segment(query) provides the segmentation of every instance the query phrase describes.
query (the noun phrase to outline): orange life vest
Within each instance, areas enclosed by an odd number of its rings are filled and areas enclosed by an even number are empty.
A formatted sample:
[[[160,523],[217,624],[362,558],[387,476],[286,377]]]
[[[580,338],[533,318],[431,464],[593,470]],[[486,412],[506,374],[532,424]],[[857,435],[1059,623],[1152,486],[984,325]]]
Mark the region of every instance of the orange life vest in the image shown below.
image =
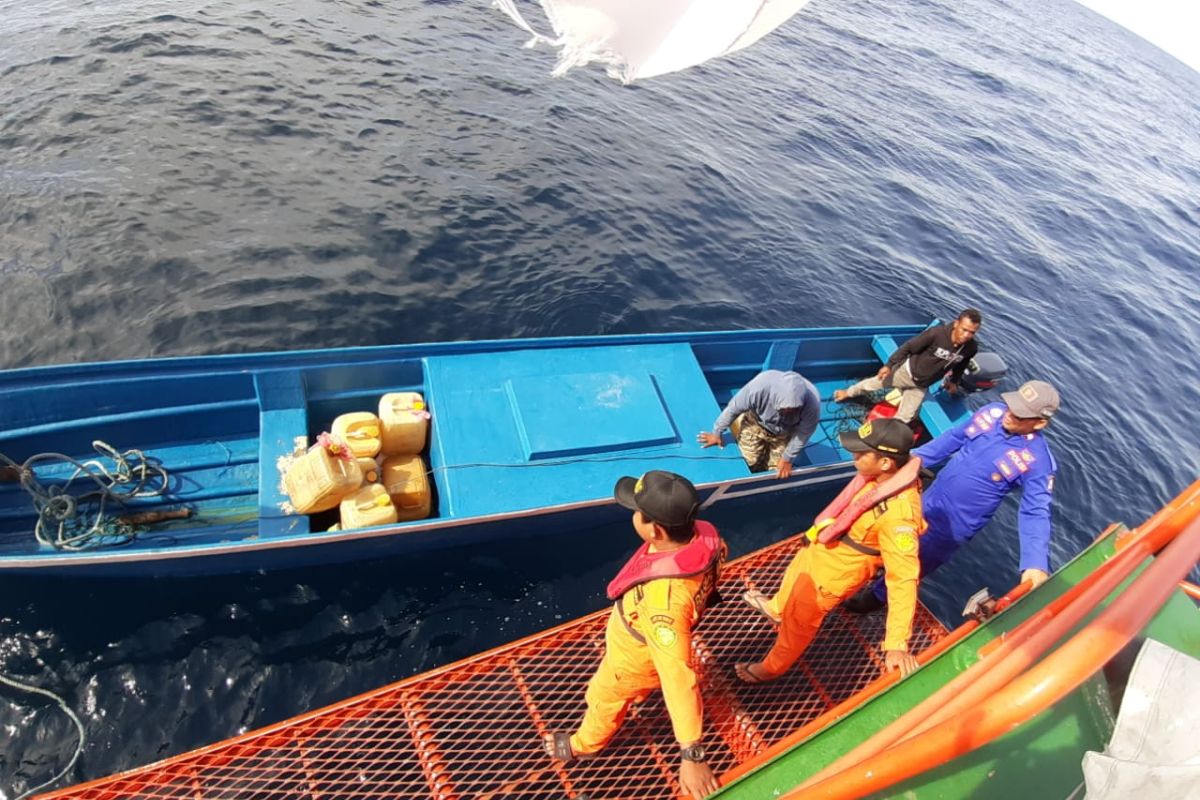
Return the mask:
[[[607,586],[608,599],[615,600],[621,597],[631,588],[655,579],[695,576],[706,572],[723,558],[724,548],[716,528],[710,523],[697,519],[692,540],[685,546],[675,550],[651,553],[648,541],[641,546]]]

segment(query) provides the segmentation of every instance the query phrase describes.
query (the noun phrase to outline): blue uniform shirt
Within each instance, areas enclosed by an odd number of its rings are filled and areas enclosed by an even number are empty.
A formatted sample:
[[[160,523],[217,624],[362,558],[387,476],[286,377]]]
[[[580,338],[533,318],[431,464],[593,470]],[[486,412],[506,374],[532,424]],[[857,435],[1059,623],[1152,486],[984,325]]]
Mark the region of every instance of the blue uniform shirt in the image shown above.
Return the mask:
[[[933,467],[949,460],[925,495],[924,503],[942,508],[951,522],[955,539],[961,543],[968,541],[991,519],[1004,497],[1016,487],[1022,490],[1019,512],[1020,570],[1037,569],[1049,572],[1048,550],[1051,531],[1051,502],[1056,465],[1045,439],[1040,432],[1024,435],[1011,435],[1000,424],[1007,409],[1003,403],[994,403],[979,409],[971,418],[912,452],[921,458],[924,466]]]

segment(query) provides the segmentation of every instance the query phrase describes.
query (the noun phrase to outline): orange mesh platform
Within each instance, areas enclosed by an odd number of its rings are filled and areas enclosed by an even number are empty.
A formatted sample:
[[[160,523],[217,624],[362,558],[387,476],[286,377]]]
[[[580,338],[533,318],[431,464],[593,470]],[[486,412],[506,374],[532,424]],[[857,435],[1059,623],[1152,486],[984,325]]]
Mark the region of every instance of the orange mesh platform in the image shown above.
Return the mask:
[[[678,749],[659,693],[634,710],[606,752],[566,766],[551,761],[542,751],[539,735],[548,730],[572,731],[582,717],[585,685],[600,660],[608,609],[520,641],[261,730],[141,768],[46,795],[55,798],[159,798],[245,800],[256,798],[396,798],[561,800],[583,794],[607,800],[677,796]],[[731,676],[734,662],[758,659],[771,644],[775,627],[739,600],[747,586],[774,591],[800,539],[792,538],[728,564],[719,589],[726,599],[707,614],[695,638],[705,697],[705,740],[713,768],[719,773],[752,759],[777,740],[859,691],[880,674],[884,614],[858,617],[838,610],[831,614],[803,660],[787,676],[771,684],[745,686]],[[945,629],[919,605],[911,645],[919,653],[947,634]]]

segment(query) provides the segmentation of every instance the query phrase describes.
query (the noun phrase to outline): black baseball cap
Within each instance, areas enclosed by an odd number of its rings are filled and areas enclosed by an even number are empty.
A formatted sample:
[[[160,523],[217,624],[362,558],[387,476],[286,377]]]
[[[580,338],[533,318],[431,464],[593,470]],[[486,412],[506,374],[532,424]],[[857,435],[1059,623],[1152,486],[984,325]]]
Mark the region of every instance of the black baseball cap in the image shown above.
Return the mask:
[[[652,470],[637,478],[627,476],[619,479],[614,488],[614,500],[627,509],[640,511],[652,521],[669,528],[679,527],[693,523],[700,502],[696,487],[685,477],[668,471]]]
[[[913,432],[909,425],[893,418],[884,418],[865,422],[855,431],[845,431],[839,434],[841,445],[851,453],[871,450],[886,456],[908,456],[913,440]]]

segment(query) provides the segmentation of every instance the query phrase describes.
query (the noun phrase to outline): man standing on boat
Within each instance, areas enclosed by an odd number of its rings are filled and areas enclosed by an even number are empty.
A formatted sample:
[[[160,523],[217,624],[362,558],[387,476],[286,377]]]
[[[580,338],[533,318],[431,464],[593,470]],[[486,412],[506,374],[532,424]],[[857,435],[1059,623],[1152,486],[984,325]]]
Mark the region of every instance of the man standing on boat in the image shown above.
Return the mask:
[[[1016,391],[1002,394],[1003,402],[986,405],[967,420],[913,451],[911,470],[937,466],[950,459],[923,496],[923,511],[929,526],[921,541],[920,562],[923,577],[934,571],[986,526],[1005,497],[1015,489],[1022,489],[1018,518],[1021,582],[1029,581],[1035,587],[1048,579],[1052,497],[1056,464],[1042,432],[1060,407],[1059,392],[1048,382],[1033,380],[1024,384]],[[845,604],[848,610],[864,614],[887,603],[886,587],[880,581]]]
[[[752,472],[761,472],[774,467],[780,479],[790,477],[793,464],[817,426],[820,416],[820,397],[812,383],[794,371],[767,370],[756,376],[738,391],[714,423],[712,432],[699,432],[697,439],[703,447],[724,446],[723,432],[730,429],[734,431],[740,451]]]
[[[703,743],[703,705],[691,647],[692,633],[712,598],[727,549],[714,526],[696,518],[700,503],[694,484],[678,474],[654,470],[638,478],[622,477],[613,489],[616,502],[633,511],[632,526],[644,543],[607,586],[607,596],[616,602],[606,626],[604,658],[586,688],[586,713],[573,735],[562,731],[546,733],[543,744],[548,756],[567,762],[597,753],[604,748],[619,729],[631,705],[660,687],[680,750],[679,783],[683,793],[699,799],[720,788],[707,759]]]
[[[817,541],[799,550],[786,570],[780,589],[772,598],[752,589],[743,596],[747,603],[779,625],[776,641],[764,658],[756,663],[738,663],[734,671],[743,682],[760,683],[780,677],[800,658],[817,633],[826,615],[870,581],[881,565],[894,598],[889,610],[883,647],[885,669],[897,669],[906,676],[919,666],[907,647],[917,602],[919,536],[924,528],[919,487],[915,481],[898,492],[862,511],[843,536],[828,542]],[[861,486],[853,496],[856,501],[896,474],[908,460],[913,434],[907,423],[885,418],[864,423],[858,430],[840,433],[842,446],[853,454]]]
[[[833,400],[840,402],[885,388],[894,388],[902,394],[895,418],[908,423],[914,419],[924,399],[927,388],[945,376],[943,385],[950,393],[956,393],[964,371],[978,350],[974,338],[981,325],[981,314],[977,309],[969,308],[962,311],[954,322],[929,328],[906,342],[895,351],[876,375],[858,382],[847,389],[834,391]]]

